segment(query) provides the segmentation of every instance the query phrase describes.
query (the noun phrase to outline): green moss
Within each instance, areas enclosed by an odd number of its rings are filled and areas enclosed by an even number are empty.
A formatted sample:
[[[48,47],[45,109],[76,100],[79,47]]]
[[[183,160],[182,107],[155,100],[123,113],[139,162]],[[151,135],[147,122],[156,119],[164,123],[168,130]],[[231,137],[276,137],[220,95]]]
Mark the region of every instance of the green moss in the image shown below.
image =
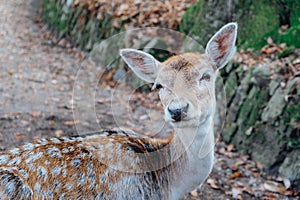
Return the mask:
[[[266,38],[271,37],[275,43],[279,44],[280,43],[285,43],[289,46],[293,46],[299,48],[300,46],[300,2],[292,0],[275,0],[271,1],[269,9],[265,9],[270,12],[266,15],[270,15],[269,20],[269,24],[264,25],[260,26],[266,28],[270,31],[266,31],[262,36],[263,42],[254,42],[253,48],[257,49],[266,44]],[[283,31],[279,31],[280,26],[286,24],[291,26],[288,29]],[[252,39],[252,34],[248,36]],[[271,22],[276,24],[274,25],[270,24]],[[276,19],[274,22],[272,18]],[[258,39],[260,38],[255,38]]]
[[[69,18],[69,14],[64,12],[62,7],[59,7],[57,6],[55,1],[53,0],[44,0],[42,5],[43,13],[43,19],[46,23],[50,25],[50,26],[55,32],[58,36],[58,38],[60,38],[64,36],[68,30],[69,29],[68,25],[69,26],[68,20]]]
[[[262,144],[266,143],[267,138],[266,133],[266,129],[267,129],[266,125],[259,122],[259,123],[256,124],[255,129],[253,129],[251,134],[250,135],[249,137],[248,135],[248,140],[246,140],[250,143],[249,146],[247,146],[245,147],[251,149],[251,146],[254,146],[252,145],[256,143],[258,144]]]
[[[235,133],[237,129],[237,125],[235,123],[231,123],[229,126],[225,127],[222,133],[222,137],[224,138],[222,138],[225,142],[229,142],[227,143],[231,142],[232,137],[234,133]]]
[[[242,110],[241,112],[245,112],[249,111],[249,116],[243,119],[247,119],[243,122],[243,131],[245,131],[251,127],[256,127],[256,126],[264,108],[266,105],[268,101],[268,91],[262,90],[255,90],[256,94],[255,93],[253,98],[250,94],[249,97],[250,95],[248,102],[247,100],[248,106],[247,104],[245,105],[247,109]],[[244,115],[246,114],[248,113],[244,113]],[[255,101],[252,100],[255,99]]]
[[[240,126],[240,131],[242,131],[244,133],[247,129],[248,128],[253,125],[253,121],[256,121],[252,118],[254,117],[253,115],[251,120],[250,118],[252,111],[254,115],[255,114],[255,110],[254,112],[255,106],[254,107],[253,102],[252,98],[247,98],[241,106],[239,110],[239,112],[238,117],[239,115],[238,123]]]
[[[279,17],[273,4],[263,1],[256,1],[251,4],[247,3],[242,4],[238,9],[244,10],[248,10],[248,14],[246,13],[242,15],[240,19],[238,19],[239,24],[241,25],[239,31],[239,47],[246,49],[248,48],[259,49],[266,44],[266,40],[270,32],[274,30],[278,30],[279,26]]]
[[[89,11],[83,3],[80,4],[75,7],[71,7],[66,13],[65,8],[66,1],[48,0],[43,0],[42,11],[43,18],[44,22],[48,24],[51,28],[58,38],[66,37],[70,38],[73,45],[78,46],[82,49],[87,51],[91,50],[92,46],[96,43],[111,36],[116,34],[125,29],[123,28],[116,28],[112,27],[113,16],[107,13],[102,20],[97,19],[92,17]]]
[[[196,17],[197,19],[201,12],[200,12],[203,2],[203,0],[199,0],[196,5],[190,7],[184,14],[182,18],[181,23],[179,27],[179,30],[182,32],[189,33],[191,29],[192,29],[196,22],[195,19]]]
[[[244,133],[247,130],[251,127],[256,127],[257,124],[263,110],[266,104],[268,96],[268,91],[258,89],[256,86],[253,86],[249,93],[247,97],[241,106],[238,112],[238,123],[240,127],[240,131]]]
[[[281,58],[286,57],[293,53],[295,49],[295,47],[291,46],[285,49],[280,53],[278,54],[278,58]]]
[[[291,122],[293,119],[296,123],[298,121],[299,123],[300,119],[300,104],[295,104],[297,105],[291,105],[286,107],[285,112],[284,122],[287,123]]]
[[[44,0],[42,5],[43,13],[43,20],[51,26],[52,26],[56,25],[57,21],[57,18],[58,10],[56,6],[55,2],[54,2],[50,0]]]
[[[234,72],[230,74],[225,83],[224,89],[225,87],[226,98],[228,101],[233,98],[234,95],[238,86],[238,81],[235,73]]]
[[[287,142],[289,148],[296,149],[300,149],[300,138],[296,138],[298,139],[289,140],[288,143]]]
[[[250,48],[256,50],[260,49],[267,44],[267,38],[270,37],[277,43],[285,43],[289,46],[293,45],[299,48],[300,44],[299,24],[300,26],[300,1],[288,0],[257,0],[251,1],[249,0],[233,2],[230,8],[221,1],[212,3],[211,1],[201,0],[198,3],[187,10],[184,15],[179,30],[189,35],[199,42],[200,44],[205,45],[208,40],[212,35],[215,32],[223,25],[231,21],[237,21],[239,25],[238,44],[240,48],[246,49]],[[291,27],[282,33],[278,31],[281,25],[286,22],[290,23]],[[233,9],[230,15],[226,15],[218,10]]]
[[[167,59],[172,55],[169,51],[161,49],[152,48],[151,50],[150,48],[149,54],[150,54],[159,61],[162,62],[163,62]]]
[[[291,27],[295,26],[299,26],[300,24],[300,1],[298,1],[290,0],[294,2],[294,4],[292,8],[291,9],[290,23]]]
[[[296,26],[294,26],[285,31],[281,33],[278,33],[277,39],[275,39],[275,42],[280,43],[285,43],[289,46],[293,46],[299,48],[300,48],[300,25]]]

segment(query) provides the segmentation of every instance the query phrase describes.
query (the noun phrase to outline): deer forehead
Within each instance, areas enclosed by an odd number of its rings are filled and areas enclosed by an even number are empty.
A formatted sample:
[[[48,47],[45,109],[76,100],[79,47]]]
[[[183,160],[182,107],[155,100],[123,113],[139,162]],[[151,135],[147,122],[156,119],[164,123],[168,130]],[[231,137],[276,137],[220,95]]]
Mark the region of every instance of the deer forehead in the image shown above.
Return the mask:
[[[158,73],[157,81],[162,84],[168,84],[174,86],[174,84],[184,85],[185,83],[190,84],[195,80],[199,79],[198,78],[203,72],[208,71],[213,71],[213,68],[207,57],[203,54],[190,53],[187,53],[183,54],[171,57],[164,62],[162,64],[162,68],[159,74]]]

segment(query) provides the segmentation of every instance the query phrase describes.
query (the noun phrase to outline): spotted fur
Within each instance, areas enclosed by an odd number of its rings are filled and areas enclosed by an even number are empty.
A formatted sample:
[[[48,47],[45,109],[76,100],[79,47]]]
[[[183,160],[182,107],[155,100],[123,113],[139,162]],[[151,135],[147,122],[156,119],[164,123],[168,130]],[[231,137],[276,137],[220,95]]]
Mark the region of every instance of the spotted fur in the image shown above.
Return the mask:
[[[42,139],[32,143],[27,144],[11,151],[0,153],[0,193],[1,199],[43,199],[128,199],[139,194],[139,199],[162,199],[167,196],[168,180],[163,180],[162,177],[168,177],[168,172],[164,170],[153,171],[140,174],[134,174],[120,171],[120,165],[134,166],[139,164],[141,160],[134,154],[139,153],[150,153],[159,150],[164,147],[164,142],[149,138],[136,138],[136,136],[122,131],[105,131],[90,135],[82,137]],[[121,157],[125,154],[132,155],[129,160],[122,160]],[[113,146],[119,147],[116,151],[112,151]],[[19,152],[17,155],[13,152]]]
[[[167,172],[161,170],[134,175],[130,173],[119,171],[117,166],[121,161],[123,165],[132,166],[138,165],[140,161],[137,156],[133,156],[130,160],[114,159],[119,158],[125,154],[146,153],[159,150],[163,145],[155,140],[148,138],[139,138],[136,143],[136,135],[131,135],[122,131],[105,131],[83,137],[42,139],[25,145],[11,151],[0,153],[0,193],[1,199],[43,199],[129,199],[134,195],[139,194],[139,199],[161,199],[167,196],[160,188],[161,186],[168,187],[168,180],[163,180],[162,177],[167,177]],[[113,146],[118,146],[119,151],[112,151]]]

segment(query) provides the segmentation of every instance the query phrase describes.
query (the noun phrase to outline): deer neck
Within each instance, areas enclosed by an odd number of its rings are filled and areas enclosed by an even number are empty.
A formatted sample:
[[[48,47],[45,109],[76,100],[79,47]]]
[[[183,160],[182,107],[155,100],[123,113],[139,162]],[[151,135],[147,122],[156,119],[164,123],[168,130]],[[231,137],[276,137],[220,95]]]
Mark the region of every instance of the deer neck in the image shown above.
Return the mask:
[[[197,127],[193,127],[179,128],[175,130],[174,143],[177,144],[181,144],[183,148],[182,160],[178,159],[178,161],[183,163],[173,165],[175,166],[174,172],[177,173],[171,187],[172,195],[173,199],[177,199],[177,196],[181,196],[185,194],[191,190],[191,188],[195,188],[202,184],[205,180],[211,171],[213,164],[213,151],[214,143],[213,124],[213,120],[210,116],[206,121]]]

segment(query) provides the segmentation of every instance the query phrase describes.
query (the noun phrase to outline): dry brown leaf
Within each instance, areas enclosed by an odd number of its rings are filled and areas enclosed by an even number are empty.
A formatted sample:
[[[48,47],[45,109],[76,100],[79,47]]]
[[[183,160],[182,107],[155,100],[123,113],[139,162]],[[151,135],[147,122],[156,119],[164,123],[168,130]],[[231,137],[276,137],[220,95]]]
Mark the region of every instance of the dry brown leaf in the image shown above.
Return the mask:
[[[211,178],[209,178],[208,177],[207,182],[210,186],[211,188],[216,189],[220,189],[217,184],[216,182],[217,181]]]
[[[29,122],[25,120],[21,120],[22,125],[26,126],[27,124],[28,126]]]
[[[241,174],[241,171],[238,171],[230,175],[230,179],[234,179],[241,176],[242,172]]]
[[[33,111],[29,113],[31,114],[29,115],[32,115],[34,117],[38,117],[42,114],[41,113],[40,111]]]
[[[55,125],[55,121],[54,120],[50,120],[49,123],[49,125],[54,126]]]
[[[236,164],[231,166],[231,170],[236,171],[238,170],[238,165],[240,164]]]
[[[260,170],[263,170],[264,167],[263,166],[260,162],[257,161],[256,163],[256,167]]]
[[[100,104],[105,104],[109,102],[109,99],[99,99],[98,102]]]
[[[234,145],[233,144],[229,144],[227,147],[227,151],[231,152],[234,148]]]
[[[196,197],[198,197],[198,192],[196,188],[195,190],[194,190],[190,192],[191,196]]]
[[[10,70],[7,69],[6,71],[8,75],[9,74],[10,76],[14,75],[14,72]]]
[[[28,136],[24,134],[18,134],[14,137],[17,139],[26,139]]]
[[[140,27],[144,27],[156,25],[167,28],[176,28],[181,20],[184,13],[189,7],[197,3],[197,0],[190,0],[178,1],[174,0],[158,1],[150,1],[130,0],[126,1],[116,0],[109,1],[95,0],[76,0],[73,4],[74,7],[82,5],[90,11],[91,15],[100,20],[104,19],[106,13],[111,14],[115,20],[126,21],[125,28],[131,26]],[[115,22],[113,25],[115,27],[119,27],[119,24]],[[81,19],[84,21],[85,19]]]
[[[253,195],[254,193],[252,189],[248,187],[245,187],[244,186],[243,191],[249,193],[247,194]]]
[[[284,193],[286,190],[286,188],[280,183],[272,181],[265,181],[263,185],[265,189],[269,191],[278,193],[283,194],[284,194]]]
[[[63,124],[65,125],[68,126],[72,126],[76,123],[73,121],[67,121]]]
[[[267,197],[269,199],[277,199],[279,197],[277,195],[270,193],[272,194],[268,194]]]

